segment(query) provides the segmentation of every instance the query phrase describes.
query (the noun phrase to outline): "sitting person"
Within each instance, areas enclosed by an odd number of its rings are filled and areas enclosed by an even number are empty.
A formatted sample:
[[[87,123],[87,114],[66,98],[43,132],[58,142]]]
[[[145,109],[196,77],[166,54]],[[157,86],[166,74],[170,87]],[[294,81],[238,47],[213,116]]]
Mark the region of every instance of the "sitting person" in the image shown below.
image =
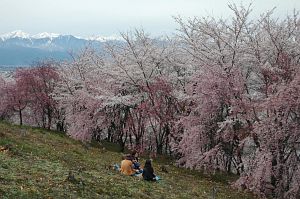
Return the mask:
[[[126,156],[124,159],[124,160],[121,161],[121,165],[120,172],[125,175],[129,175],[128,176],[136,174],[136,170],[133,167],[133,163],[130,156]]]
[[[142,171],[142,169],[140,167],[140,163],[138,161],[138,155],[136,151],[134,150],[131,154],[131,158],[133,163],[133,167],[136,171],[137,169],[137,172],[141,173]]]
[[[146,160],[142,175],[144,180],[151,181],[155,181],[159,179],[154,173],[154,172],[153,168],[151,164],[151,160],[147,159],[149,160]]]
[[[135,159],[132,160],[133,164],[133,167],[136,171],[137,174],[141,174],[143,171],[144,170],[140,168],[140,163]]]

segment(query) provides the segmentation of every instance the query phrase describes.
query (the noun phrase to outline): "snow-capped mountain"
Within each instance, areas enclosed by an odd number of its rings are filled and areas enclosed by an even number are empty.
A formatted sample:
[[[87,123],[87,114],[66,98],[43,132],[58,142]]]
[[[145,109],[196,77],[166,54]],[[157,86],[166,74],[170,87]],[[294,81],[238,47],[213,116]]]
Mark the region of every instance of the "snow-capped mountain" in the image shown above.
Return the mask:
[[[36,34],[31,36],[31,38],[38,39],[48,38],[52,39],[60,36],[60,34],[54,33],[50,33],[44,32],[42,33]]]
[[[1,35],[0,36],[0,37],[3,41],[9,39],[14,38],[18,38],[27,39],[31,36],[29,34],[24,32],[20,30],[17,30],[15,31]]]
[[[21,30],[17,30],[15,31],[14,31],[0,35],[0,39],[3,41],[14,38],[25,39],[31,39],[29,40],[36,39],[53,39],[59,37],[72,36],[78,39],[80,39],[92,41],[98,41],[103,42],[115,40],[122,40],[121,37],[115,35],[109,36],[92,36],[85,38],[77,36],[69,35],[60,35],[62,34],[44,32],[37,34],[31,35],[28,33],[24,32]]]
[[[77,52],[79,51],[88,45],[98,50],[102,50],[104,43],[113,41],[120,40],[120,38],[115,36],[108,37],[98,36],[83,38],[71,35],[64,35],[53,33],[49,33],[45,32],[37,34],[32,35],[27,33],[20,30],[11,32],[0,35],[0,65],[30,65],[34,61],[40,59],[52,58],[57,60],[66,59],[70,57],[68,52]]]

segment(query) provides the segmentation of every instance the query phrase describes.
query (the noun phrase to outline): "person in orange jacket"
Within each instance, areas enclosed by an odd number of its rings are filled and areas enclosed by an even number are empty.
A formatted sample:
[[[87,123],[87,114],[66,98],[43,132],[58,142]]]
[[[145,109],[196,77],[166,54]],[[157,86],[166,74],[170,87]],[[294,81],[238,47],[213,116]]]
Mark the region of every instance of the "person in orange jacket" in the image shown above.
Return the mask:
[[[124,159],[124,160],[121,161],[121,166],[120,171],[122,174],[130,176],[130,175],[134,175],[136,173],[136,169],[135,171],[134,166],[130,156],[126,156]]]

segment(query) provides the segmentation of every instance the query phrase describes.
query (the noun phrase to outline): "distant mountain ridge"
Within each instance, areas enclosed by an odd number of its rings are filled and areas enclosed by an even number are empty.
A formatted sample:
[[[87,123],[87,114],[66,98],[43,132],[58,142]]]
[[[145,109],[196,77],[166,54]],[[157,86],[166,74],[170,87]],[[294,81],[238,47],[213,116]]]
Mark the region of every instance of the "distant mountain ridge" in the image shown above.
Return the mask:
[[[33,61],[44,59],[65,60],[70,59],[69,52],[77,52],[89,45],[99,50],[103,50],[103,44],[106,42],[117,41],[121,41],[120,37],[116,37],[112,36],[108,37],[96,36],[85,38],[78,37],[71,35],[62,35],[54,33],[47,33],[47,32],[31,35],[19,30],[8,33],[0,35],[0,66],[24,66],[32,64]]]

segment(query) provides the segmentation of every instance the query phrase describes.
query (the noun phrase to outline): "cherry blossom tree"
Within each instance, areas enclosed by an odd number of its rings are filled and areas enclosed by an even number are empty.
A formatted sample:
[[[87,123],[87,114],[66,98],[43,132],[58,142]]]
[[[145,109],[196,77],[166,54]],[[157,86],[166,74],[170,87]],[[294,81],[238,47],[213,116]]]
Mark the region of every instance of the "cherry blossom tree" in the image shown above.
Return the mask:
[[[2,77],[0,75],[0,94],[1,92],[0,101],[0,118],[3,119],[8,119],[10,116],[12,112],[12,111],[8,105],[9,105],[7,97],[8,90],[7,89],[7,85],[9,82]]]
[[[50,129],[52,124],[53,119],[56,113],[56,102],[53,98],[53,92],[55,87],[58,80],[58,74],[52,65],[54,65],[50,62],[40,62],[35,66],[31,68],[19,69],[15,72],[15,76],[14,77],[16,81],[18,89],[25,93],[27,98],[28,106],[32,115],[29,117],[35,118],[35,122],[42,127]]]
[[[296,13],[282,21],[272,19],[272,11],[266,13],[257,21],[249,20],[250,8],[238,8],[234,5],[229,5],[230,9],[235,13],[231,21],[212,18],[197,18],[184,22],[181,18],[176,19],[180,26],[180,32],[179,36],[187,57],[190,57],[189,68],[194,70],[187,83],[187,93],[190,97],[186,101],[186,114],[177,124],[178,128],[174,132],[174,148],[181,156],[179,163],[184,166],[209,171],[222,170],[235,173],[242,175],[237,184],[252,190],[264,196],[270,196],[278,198],[295,198],[299,193],[297,180],[299,175],[298,132],[297,108],[298,110],[297,97],[287,92],[291,88],[297,94],[297,72],[299,68],[299,47],[297,43],[299,39],[299,20]],[[250,142],[256,149],[250,156],[245,148]],[[279,96],[284,97],[281,102]],[[284,172],[285,176],[280,175]]]
[[[107,49],[112,58],[112,62],[119,70],[119,75],[122,79],[124,87],[125,95],[136,100],[131,101],[130,107],[129,122],[130,126],[128,127],[131,131],[130,138],[134,137],[136,144],[139,145],[147,145],[149,150],[156,150],[157,153],[161,154],[163,148],[168,141],[170,128],[170,124],[172,121],[172,114],[176,111],[172,110],[175,101],[172,93],[174,88],[172,76],[177,76],[176,72],[170,63],[168,58],[171,51],[166,44],[166,42],[158,39],[152,39],[142,30],[136,30],[133,32],[123,33],[122,36],[125,42],[120,44],[109,45]],[[135,119],[133,116],[135,113]]]
[[[268,86],[263,85],[263,92],[267,97],[257,105],[258,109],[261,114],[260,121],[254,124],[253,131],[258,136],[258,149],[255,154],[255,158],[252,162],[254,166],[242,175],[241,179],[236,183],[241,183],[248,188],[263,195],[278,198],[297,198],[299,195],[299,176],[300,172],[299,167],[299,116],[299,63],[295,63],[291,58],[286,55],[280,55],[276,64],[267,72],[267,69],[264,69],[264,79],[268,79]],[[264,165],[268,165],[267,168],[262,168],[262,160]],[[282,70],[275,71],[275,67]]]
[[[23,125],[23,110],[28,106],[29,102],[29,95],[24,88],[24,85],[19,81],[11,81],[7,83],[4,88],[4,100],[2,103],[2,107],[3,107],[11,112],[17,112],[19,119],[19,124],[22,125]]]
[[[246,95],[248,74],[251,68],[248,63],[244,49],[246,45],[244,41],[246,37],[246,29],[250,24],[248,20],[251,11],[250,7],[239,10],[235,5],[230,5],[230,8],[235,14],[230,23],[222,19],[218,20],[212,17],[202,18],[195,18],[185,23],[179,16],[176,20],[180,26],[179,39],[183,42],[182,46],[190,60],[187,66],[187,71],[191,71],[186,85],[186,91],[189,97],[186,103],[186,112],[187,116],[182,118],[179,122],[180,128],[184,127],[185,133],[179,136],[181,140],[178,145],[179,153],[183,156],[179,162],[187,167],[217,170],[225,170],[230,172],[234,169],[237,173],[241,172],[242,164],[241,159],[238,154],[239,148],[239,143],[245,136],[241,129],[248,127],[250,122],[246,115],[250,111],[250,98]]]
[[[58,65],[60,77],[60,81],[55,91],[58,102],[66,124],[67,133],[74,138],[84,141],[90,141],[95,136],[100,136],[105,137],[102,135],[97,135],[105,129],[109,128],[110,121],[109,117],[109,107],[113,107],[114,103],[120,99],[116,97],[119,83],[113,79],[114,69],[107,65],[105,63],[102,57],[97,52],[90,48],[86,48],[79,55],[73,55],[73,59],[72,62],[65,62]]]

